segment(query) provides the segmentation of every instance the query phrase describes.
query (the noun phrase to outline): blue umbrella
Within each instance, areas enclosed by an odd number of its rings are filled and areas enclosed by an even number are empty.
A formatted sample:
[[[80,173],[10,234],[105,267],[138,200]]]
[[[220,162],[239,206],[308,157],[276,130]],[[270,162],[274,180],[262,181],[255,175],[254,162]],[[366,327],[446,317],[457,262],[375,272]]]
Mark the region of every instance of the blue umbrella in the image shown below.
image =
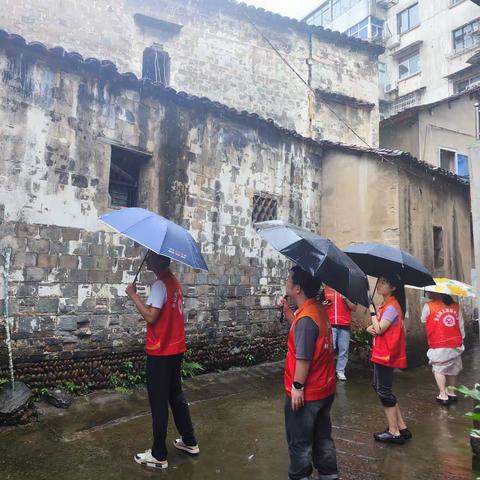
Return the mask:
[[[188,231],[182,227],[159,215],[142,208],[124,208],[124,209],[105,214],[100,217],[101,221],[123,235],[133,240],[154,252],[193,268],[208,271],[207,265],[201,253],[199,246]]]

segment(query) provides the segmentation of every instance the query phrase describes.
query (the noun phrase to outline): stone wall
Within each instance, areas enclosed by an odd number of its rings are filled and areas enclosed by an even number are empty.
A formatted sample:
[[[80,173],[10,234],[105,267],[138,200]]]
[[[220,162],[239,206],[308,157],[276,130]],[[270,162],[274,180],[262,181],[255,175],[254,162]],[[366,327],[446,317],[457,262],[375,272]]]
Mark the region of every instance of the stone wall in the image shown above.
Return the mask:
[[[216,100],[238,109],[254,112],[264,117],[272,118],[284,127],[295,129],[304,135],[356,144],[361,143],[327,108],[316,108],[307,88],[262,37],[267,37],[283,56],[312,87],[359,98],[374,105],[373,109],[352,108],[343,114],[370,144],[378,146],[378,98],[377,57],[382,48],[318,28],[312,29],[290,20],[241,6],[227,0],[122,0],[114,3],[106,0],[83,2],[76,0],[22,1],[4,0],[0,18],[0,28],[22,35],[29,41],[39,41],[51,46],[60,45],[70,51],[76,51],[84,56],[111,60],[123,71],[133,71],[139,78],[142,74],[142,57],[145,49],[155,44],[170,55],[170,83],[175,89]],[[135,13],[167,21],[182,28],[177,32],[166,25],[153,28],[134,21]]]
[[[124,295],[125,283],[132,280],[142,254],[140,249],[118,235],[105,230],[97,218],[108,210],[108,183],[112,145],[126,145],[151,155],[140,172],[140,204],[185,225],[200,242],[211,272],[202,274],[174,265],[184,286],[187,330],[190,345],[224,345],[228,354],[237,345],[250,344],[253,337],[273,338],[286,333],[274,305],[289,267],[285,259],[261,243],[252,226],[253,195],[266,192],[278,202],[278,216],[318,230],[319,224],[319,190],[321,170],[321,146],[309,151],[303,140],[289,138],[270,125],[252,128],[247,119],[234,122],[225,115],[213,115],[199,103],[179,96],[162,97],[108,83],[64,63],[59,64],[14,48],[1,55],[0,122],[9,126],[1,135],[0,249],[13,248],[10,288],[11,308],[15,321],[13,340],[15,360],[23,362],[97,354],[142,348],[143,324]],[[148,274],[139,277],[143,287],[152,279]]]

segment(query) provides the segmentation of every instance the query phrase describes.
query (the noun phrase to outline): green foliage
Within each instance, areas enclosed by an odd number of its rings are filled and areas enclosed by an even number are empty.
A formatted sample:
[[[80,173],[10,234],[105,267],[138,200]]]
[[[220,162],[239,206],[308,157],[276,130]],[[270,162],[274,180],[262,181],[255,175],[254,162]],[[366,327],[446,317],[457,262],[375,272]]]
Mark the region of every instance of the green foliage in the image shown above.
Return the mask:
[[[6,378],[0,378],[0,387],[2,387],[8,385],[10,382],[10,380]]]
[[[203,366],[199,363],[194,361],[183,361],[182,365],[181,366],[181,376],[184,378],[189,377],[193,377],[198,374],[204,370]]]
[[[246,360],[247,365],[254,365],[256,362],[255,356],[251,354],[247,354],[245,357],[245,362]]]
[[[73,382],[72,381],[68,381],[64,383],[63,387],[67,392],[71,394],[75,394],[79,392],[80,391],[80,387]]]
[[[123,393],[127,393],[133,390],[144,386],[145,382],[145,376],[144,372],[140,372],[135,369],[135,367],[131,361],[127,361],[120,367],[119,372],[112,375],[111,380],[112,385],[115,390]]]
[[[371,340],[372,338],[370,334],[364,329],[352,329],[351,334],[351,341],[358,347],[366,347],[370,348],[371,344]]]
[[[476,401],[480,402],[480,391],[475,388],[474,389],[470,389],[467,387],[462,385],[456,388],[456,390],[460,393],[467,397],[471,398]]]

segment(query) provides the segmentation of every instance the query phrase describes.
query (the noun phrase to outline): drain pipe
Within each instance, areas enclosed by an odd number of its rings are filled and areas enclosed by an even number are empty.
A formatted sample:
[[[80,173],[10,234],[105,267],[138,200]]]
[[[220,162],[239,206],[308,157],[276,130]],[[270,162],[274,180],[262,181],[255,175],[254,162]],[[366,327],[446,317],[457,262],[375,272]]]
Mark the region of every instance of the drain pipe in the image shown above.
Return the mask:
[[[11,249],[7,248],[5,255],[5,264],[3,273],[4,281],[4,316],[6,332],[6,343],[8,352],[10,377],[12,390],[14,390],[15,386],[14,370],[13,365],[13,358],[11,340],[10,332],[11,324],[11,320],[9,316],[9,279],[10,271]]]

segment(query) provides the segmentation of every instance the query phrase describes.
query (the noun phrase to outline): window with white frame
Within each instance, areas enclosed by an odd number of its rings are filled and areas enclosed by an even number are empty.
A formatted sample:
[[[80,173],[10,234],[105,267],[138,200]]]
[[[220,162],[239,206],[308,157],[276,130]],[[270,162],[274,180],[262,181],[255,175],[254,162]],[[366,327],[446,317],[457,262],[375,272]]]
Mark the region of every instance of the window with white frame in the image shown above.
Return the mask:
[[[451,6],[454,6],[458,4],[463,2],[465,0],[451,0]]]
[[[419,72],[420,72],[420,54],[418,50],[399,58],[399,78],[400,80],[411,76]]]
[[[361,2],[363,0],[329,0],[324,3],[308,17],[303,20],[310,25],[323,26],[327,26],[330,22],[334,20],[350,9],[356,4]]]
[[[414,28],[419,25],[420,21],[419,20],[419,16],[418,3],[417,3],[397,14],[397,32],[400,34],[404,33]]]
[[[350,28],[346,31],[346,34],[350,36],[366,40],[369,38],[369,18],[367,18]]]
[[[460,93],[480,84],[480,74],[468,78],[455,83],[455,91],[456,93]]]
[[[455,51],[459,51],[470,48],[478,43],[478,38],[474,36],[474,32],[478,31],[480,27],[480,22],[478,19],[453,31],[453,43]]]
[[[345,32],[347,35],[365,40],[381,39],[383,36],[383,32],[384,22],[374,17],[370,16],[363,20],[357,24],[351,27]]]
[[[439,155],[439,165],[442,169],[456,174],[463,177],[469,177],[469,159],[468,155],[456,152],[457,151],[444,148],[440,148]]]

